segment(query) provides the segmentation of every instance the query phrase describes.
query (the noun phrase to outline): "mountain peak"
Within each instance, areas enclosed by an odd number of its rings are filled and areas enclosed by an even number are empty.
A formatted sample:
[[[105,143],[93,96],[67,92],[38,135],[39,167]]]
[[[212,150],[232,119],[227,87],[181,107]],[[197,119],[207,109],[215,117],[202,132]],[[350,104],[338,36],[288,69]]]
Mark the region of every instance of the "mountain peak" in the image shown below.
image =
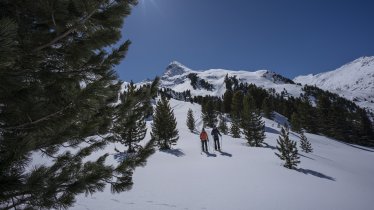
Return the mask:
[[[164,76],[172,77],[178,75],[180,75],[190,70],[189,68],[177,61],[172,61],[166,68],[165,73],[164,71]]]
[[[359,64],[361,68],[362,67],[374,65],[374,56],[364,56],[362,57],[361,57],[355,60],[350,63],[349,63],[345,65],[350,65]]]

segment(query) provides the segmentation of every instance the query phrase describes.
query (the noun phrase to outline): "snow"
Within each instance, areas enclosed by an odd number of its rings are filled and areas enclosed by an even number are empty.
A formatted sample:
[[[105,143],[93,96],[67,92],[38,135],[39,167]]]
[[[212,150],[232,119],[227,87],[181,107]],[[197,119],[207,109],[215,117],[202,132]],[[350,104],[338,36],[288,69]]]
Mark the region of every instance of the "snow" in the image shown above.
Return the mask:
[[[79,195],[76,204],[72,209],[89,209],[93,210],[112,209],[191,209],[210,209],[215,210],[240,209],[285,209],[289,210],[312,209],[327,209],[348,210],[355,209],[366,210],[373,209],[374,203],[372,196],[374,192],[374,181],[372,177],[374,173],[374,150],[344,143],[318,135],[306,134],[307,138],[311,141],[314,151],[307,154],[301,152],[301,163],[298,170],[290,170],[283,167],[282,162],[274,153],[277,139],[280,131],[275,121],[265,119],[266,127],[266,142],[268,146],[261,148],[247,147],[245,139],[234,139],[226,135],[222,137],[222,148],[225,153],[211,152],[211,157],[201,153],[201,144],[197,133],[190,133],[186,125],[187,110],[191,108],[197,121],[198,130],[202,128],[200,105],[180,101],[170,100],[177,120],[180,138],[174,149],[168,152],[157,151],[154,155],[150,157],[146,166],[142,168],[137,168],[134,174],[134,185],[131,191],[118,194],[111,194],[108,186],[104,192],[97,193],[90,196]],[[295,133],[290,133],[290,139],[300,141]],[[278,114],[275,120],[285,122],[285,118]],[[113,153],[113,147],[108,147],[106,152]],[[115,164],[115,160],[112,154],[108,159]],[[207,71],[206,78],[210,75]],[[115,146],[122,149],[120,145]],[[213,151],[210,145],[209,150]]]
[[[269,72],[268,70],[248,71],[242,70],[236,71],[221,69],[199,70],[192,70],[184,65],[174,61],[168,66],[166,71],[162,77],[161,76],[160,87],[164,87],[173,89],[174,91],[181,92],[188,90],[190,90],[192,96],[207,95],[216,96],[221,97],[225,92],[227,90],[224,82],[226,74],[230,77],[236,76],[237,79],[242,83],[254,84],[260,87],[267,89],[274,88],[277,93],[281,93],[285,88],[289,94],[295,97],[299,97],[302,92],[301,88],[303,87],[293,84],[287,84],[283,82],[273,80],[272,76],[277,75],[273,72]],[[204,80],[213,85],[214,90],[210,91],[203,89],[193,89],[190,83],[190,80],[187,76],[191,73],[195,73],[199,78]]]
[[[348,99],[349,100],[354,100],[359,106],[370,109],[374,112],[374,56],[370,57],[362,57],[355,60],[335,70],[315,75],[298,76],[293,80],[297,83],[312,85],[315,85],[320,88],[326,90],[330,91]]]

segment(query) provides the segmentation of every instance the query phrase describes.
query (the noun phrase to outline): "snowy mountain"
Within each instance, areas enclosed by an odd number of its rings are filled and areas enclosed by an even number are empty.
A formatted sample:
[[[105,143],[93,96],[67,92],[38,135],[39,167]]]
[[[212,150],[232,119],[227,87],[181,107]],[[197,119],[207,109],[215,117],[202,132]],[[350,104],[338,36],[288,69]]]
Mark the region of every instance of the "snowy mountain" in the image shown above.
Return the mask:
[[[292,80],[286,78],[279,74],[267,70],[247,71],[236,71],[221,69],[199,70],[193,70],[178,62],[174,61],[167,66],[166,70],[161,78],[161,87],[170,88],[175,91],[180,92],[190,90],[192,96],[203,95],[222,96],[226,90],[224,82],[225,76],[233,77],[234,76],[242,83],[252,83],[265,89],[274,89],[278,94],[285,90],[292,96],[298,97],[303,93],[301,84],[315,85],[320,88],[337,94],[349,100],[353,101],[358,105],[364,108],[368,108],[374,111],[374,56],[372,57],[362,57],[333,71],[322,73],[315,75],[299,76]],[[191,84],[191,79],[188,75],[195,74],[199,80],[203,80],[212,85],[213,89],[209,90],[200,87],[194,88]]]
[[[221,96],[225,93],[226,89],[224,81],[226,76],[232,77],[236,77],[240,83],[252,83],[260,87],[267,89],[273,88],[276,92],[280,93],[285,90],[291,95],[298,98],[303,91],[301,90],[302,86],[296,85],[293,81],[273,72],[266,70],[260,70],[252,72],[248,71],[236,71],[221,69],[199,70],[193,70],[178,62],[174,61],[167,66],[166,70],[161,78],[161,82],[160,87],[169,88],[175,91],[180,92],[190,90],[192,96],[204,95]],[[214,87],[210,91],[198,85],[195,89],[191,84],[191,74],[195,74],[198,78],[198,82],[202,80]]]
[[[369,108],[374,111],[374,56],[370,57],[362,57],[355,60],[335,70],[315,75],[297,76],[293,81],[297,83],[312,85],[315,85],[320,88],[337,94],[349,100],[353,101],[360,106]]]
[[[140,210],[148,209],[163,210],[174,209],[183,210],[188,209],[225,210],[229,209],[242,210],[252,209],[267,210],[284,210],[330,209],[349,210],[355,209],[366,210],[373,210],[374,202],[372,196],[374,192],[374,181],[372,177],[374,173],[374,150],[344,143],[322,136],[310,134],[306,134],[314,149],[313,153],[304,153],[300,151],[300,164],[297,170],[290,170],[283,167],[282,162],[274,153],[280,130],[276,125],[283,120],[281,116],[277,116],[275,121],[265,119],[267,147],[248,147],[244,139],[236,139],[224,134],[221,140],[224,153],[214,152],[210,141],[209,149],[210,155],[201,154],[201,146],[198,133],[191,133],[186,126],[186,114],[188,109],[192,108],[196,121],[197,129],[201,131],[201,106],[187,102],[172,100],[170,102],[176,116],[180,138],[176,146],[171,150],[166,152],[158,151],[149,159],[147,165],[143,168],[138,168],[134,174],[134,185],[132,190],[119,194],[112,194],[109,185],[101,192],[86,196],[82,194],[77,197],[77,202],[72,209],[81,210],[123,209]],[[114,164],[118,161],[113,154],[115,147],[122,151],[126,148],[118,144],[108,146],[105,150],[94,155],[98,156],[105,152],[110,154],[107,160]],[[291,132],[290,138],[300,144],[298,134]],[[146,138],[150,138],[149,131]],[[148,127],[150,131],[150,121]]]

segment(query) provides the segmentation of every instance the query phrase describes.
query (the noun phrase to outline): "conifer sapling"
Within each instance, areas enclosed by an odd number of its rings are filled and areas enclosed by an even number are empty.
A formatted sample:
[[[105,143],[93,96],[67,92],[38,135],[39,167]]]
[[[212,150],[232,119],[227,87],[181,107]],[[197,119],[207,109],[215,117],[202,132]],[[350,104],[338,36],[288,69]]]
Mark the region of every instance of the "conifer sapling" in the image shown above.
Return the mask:
[[[312,146],[310,142],[305,135],[304,132],[302,132],[300,138],[300,148],[301,148],[303,152],[308,153],[313,152],[313,150]]]
[[[290,169],[295,169],[300,162],[299,159],[298,151],[297,149],[296,142],[289,139],[289,133],[287,129],[283,128],[282,127],[281,132],[281,133],[277,141],[278,145],[276,147],[279,153],[275,153],[281,160],[285,161],[284,165],[283,166]]]
[[[195,129],[195,121],[192,109],[189,109],[187,113],[187,118],[186,123],[188,128],[192,133]]]

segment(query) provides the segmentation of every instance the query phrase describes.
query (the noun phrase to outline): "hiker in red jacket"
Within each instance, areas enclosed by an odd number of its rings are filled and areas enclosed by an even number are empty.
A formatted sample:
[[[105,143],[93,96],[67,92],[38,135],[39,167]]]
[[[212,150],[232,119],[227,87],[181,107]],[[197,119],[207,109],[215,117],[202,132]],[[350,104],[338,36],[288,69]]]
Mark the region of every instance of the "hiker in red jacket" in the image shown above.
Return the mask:
[[[202,145],[202,151],[204,152],[208,152],[208,148],[207,144],[208,140],[209,142],[208,135],[203,127],[201,134],[200,132],[200,138]],[[205,146],[205,150],[204,148]]]

